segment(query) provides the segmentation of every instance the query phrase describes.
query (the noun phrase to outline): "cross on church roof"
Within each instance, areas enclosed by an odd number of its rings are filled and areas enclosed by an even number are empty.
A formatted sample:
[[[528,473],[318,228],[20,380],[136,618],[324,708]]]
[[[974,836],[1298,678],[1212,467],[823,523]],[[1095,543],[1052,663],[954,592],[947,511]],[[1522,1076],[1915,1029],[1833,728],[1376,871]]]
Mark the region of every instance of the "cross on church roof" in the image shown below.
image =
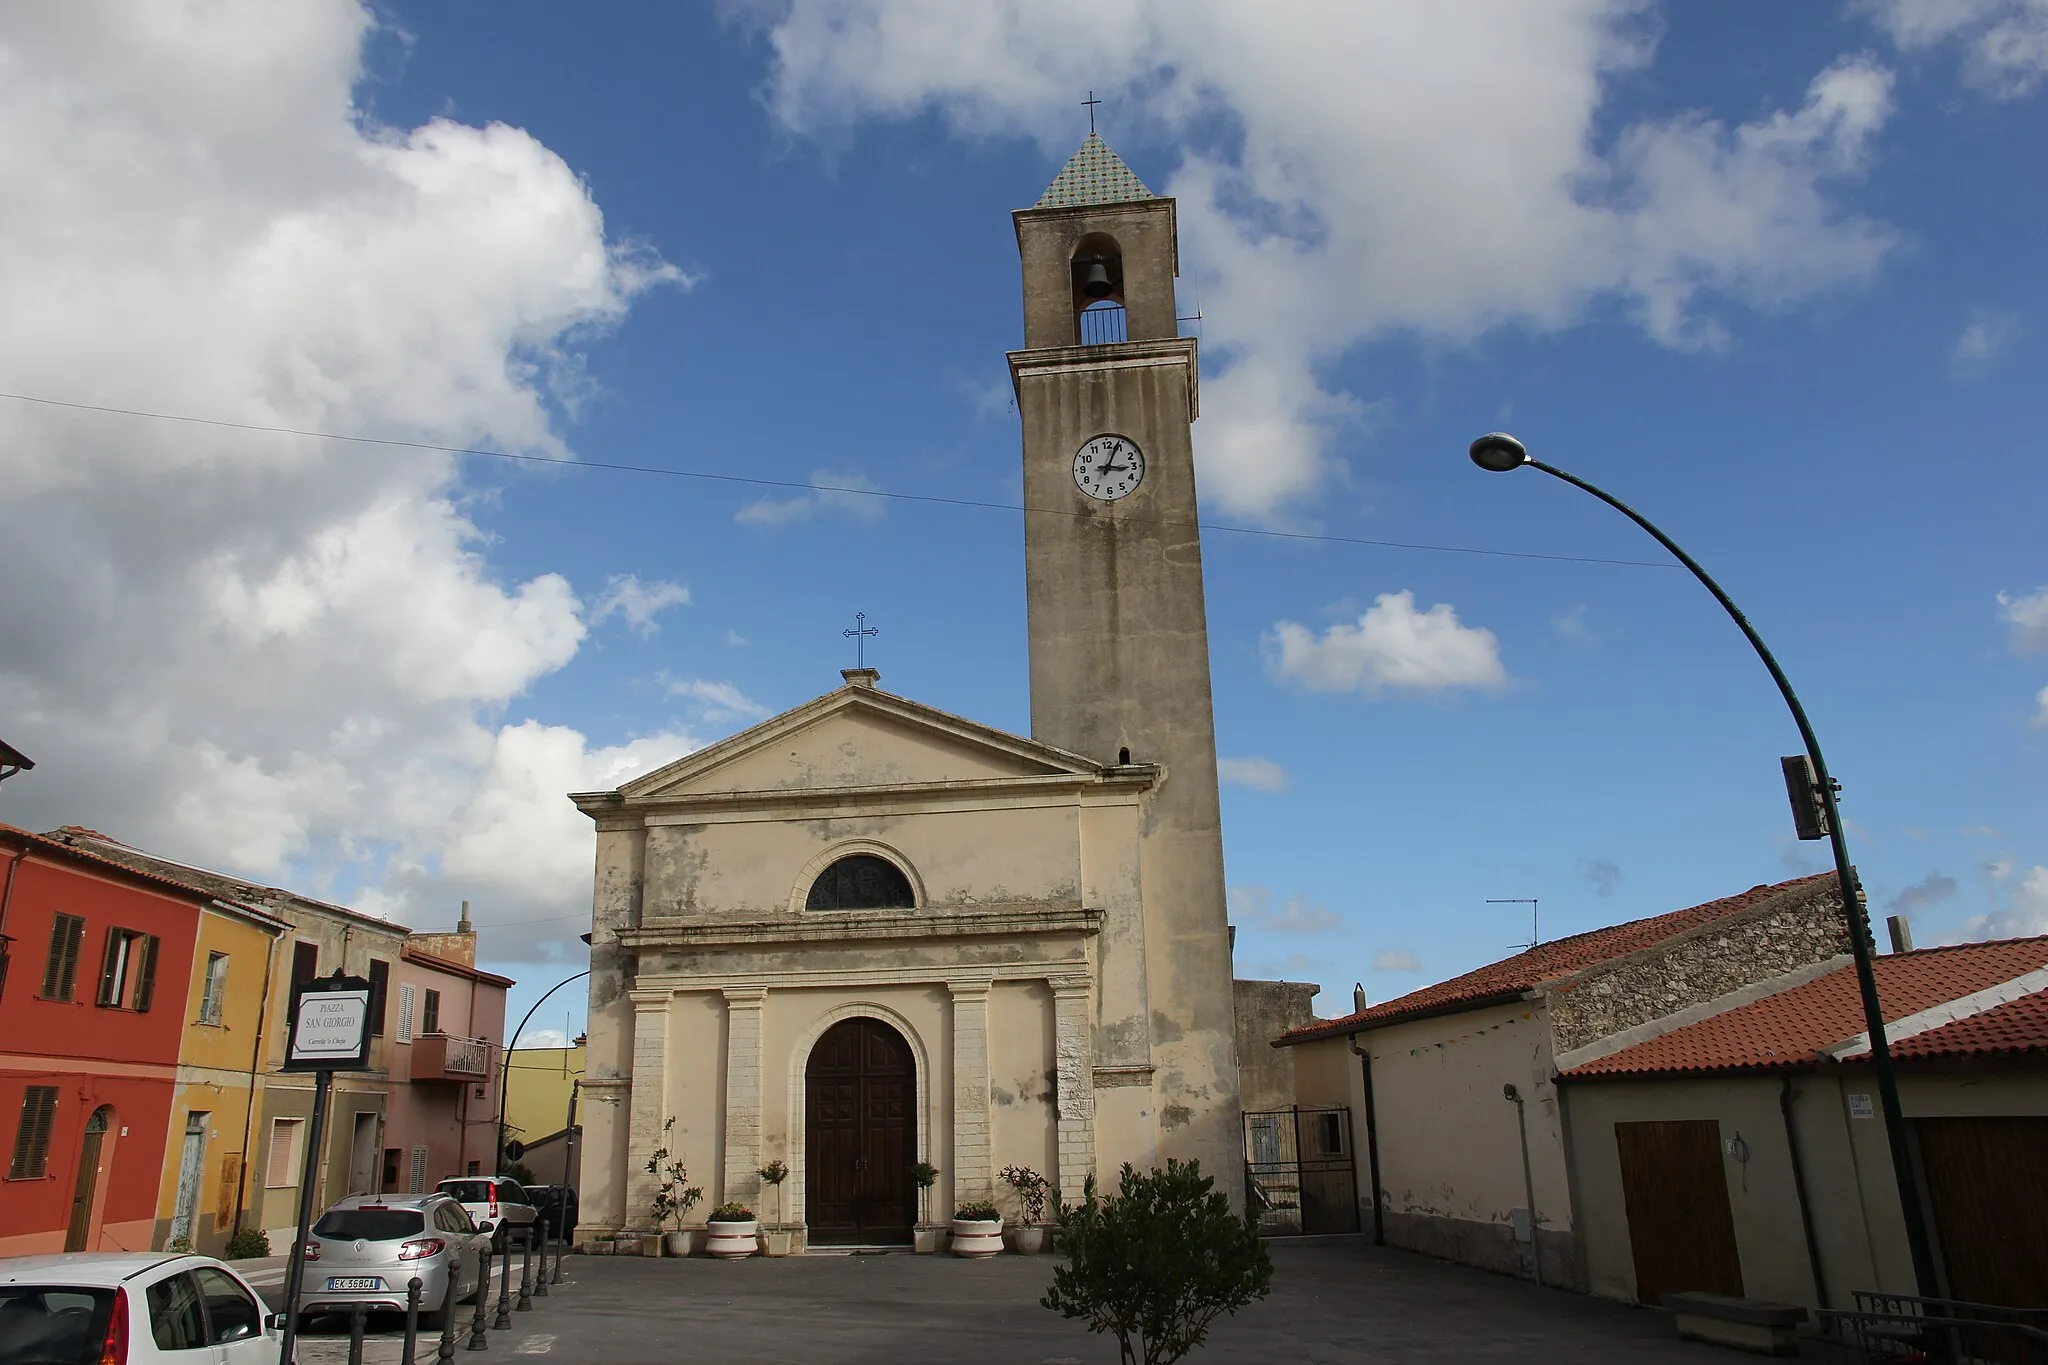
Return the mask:
[[[856,627],[847,629],[842,632],[843,636],[854,639],[856,643],[857,656],[856,669],[865,669],[864,652],[865,639],[879,634],[878,628],[865,626],[865,612],[856,612]]]
[[[1088,98],[1081,103],[1089,109],[1090,129],[1091,134],[1096,133],[1095,118],[1095,108],[1103,102],[1094,97],[1091,89],[1088,93]]]

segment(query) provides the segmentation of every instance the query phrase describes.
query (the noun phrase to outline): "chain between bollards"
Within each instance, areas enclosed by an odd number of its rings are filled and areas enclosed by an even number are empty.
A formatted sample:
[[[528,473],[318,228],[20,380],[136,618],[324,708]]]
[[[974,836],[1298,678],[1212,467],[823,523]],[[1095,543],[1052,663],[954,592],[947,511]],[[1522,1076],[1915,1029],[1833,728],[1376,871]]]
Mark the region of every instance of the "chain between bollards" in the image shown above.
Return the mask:
[[[514,1311],[530,1311],[532,1306],[531,1301],[531,1265],[534,1236],[534,1227],[530,1224],[521,1240],[521,1258],[522,1262],[520,1286]]]
[[[500,1292],[492,1328],[501,1331],[509,1330],[511,1326],[511,1308],[510,1267],[511,1243],[509,1233],[505,1239],[501,1258]]]
[[[419,1312],[423,1287],[423,1282],[417,1275],[409,1280],[407,1291],[408,1296],[403,1344],[400,1365],[415,1365]]]
[[[363,1365],[364,1344],[368,1310],[367,1306],[359,1304],[352,1308],[350,1315],[349,1338],[347,1360],[349,1365]]]
[[[474,1296],[474,1311],[470,1334],[466,1347],[468,1351],[481,1351],[487,1349],[487,1336],[485,1323],[489,1294],[490,1270],[488,1242],[478,1252],[478,1269],[477,1284]]]

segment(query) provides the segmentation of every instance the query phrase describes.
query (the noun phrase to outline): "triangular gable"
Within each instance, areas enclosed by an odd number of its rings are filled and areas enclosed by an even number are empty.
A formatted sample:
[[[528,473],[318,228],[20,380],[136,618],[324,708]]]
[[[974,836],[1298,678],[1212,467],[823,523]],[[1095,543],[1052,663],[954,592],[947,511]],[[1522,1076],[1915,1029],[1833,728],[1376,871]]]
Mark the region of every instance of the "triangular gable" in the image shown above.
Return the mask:
[[[850,685],[774,717],[703,750],[622,785],[618,794],[630,802],[726,792],[907,786],[922,783],[1098,775],[1099,767],[1084,757],[967,720],[875,688]]]

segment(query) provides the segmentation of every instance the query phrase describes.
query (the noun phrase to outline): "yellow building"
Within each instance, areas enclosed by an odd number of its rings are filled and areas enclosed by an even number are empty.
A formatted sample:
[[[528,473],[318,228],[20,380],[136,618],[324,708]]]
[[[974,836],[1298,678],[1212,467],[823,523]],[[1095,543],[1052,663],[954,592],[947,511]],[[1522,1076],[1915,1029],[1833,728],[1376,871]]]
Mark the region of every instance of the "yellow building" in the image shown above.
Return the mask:
[[[291,925],[251,908],[216,900],[200,914],[191,976],[180,1021],[182,1035],[157,1208],[156,1243],[160,1248],[182,1238],[201,1253],[220,1255],[249,1194],[245,1155],[259,1139],[254,1127],[262,1105],[264,1063],[271,1035],[284,1029],[283,1001],[277,985],[279,945]]]
[[[506,1136],[523,1144],[522,1161],[542,1183],[577,1183],[578,1158],[571,1158],[566,1137],[572,1092],[578,1088],[584,1073],[586,1048],[581,1040],[568,1048],[519,1048],[512,1053],[506,1096]],[[579,1102],[578,1125],[582,1122]]]

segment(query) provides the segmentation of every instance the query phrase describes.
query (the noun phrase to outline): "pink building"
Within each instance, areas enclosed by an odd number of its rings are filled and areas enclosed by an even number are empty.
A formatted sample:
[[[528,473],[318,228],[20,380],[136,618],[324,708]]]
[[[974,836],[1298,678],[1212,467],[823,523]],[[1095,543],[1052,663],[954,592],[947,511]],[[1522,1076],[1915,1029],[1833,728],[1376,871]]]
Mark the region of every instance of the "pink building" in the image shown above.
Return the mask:
[[[390,1005],[392,1017],[388,1066],[392,1085],[384,1118],[381,1191],[420,1193],[451,1176],[494,1170],[497,1098],[508,979],[474,967],[475,937],[466,919],[454,934],[413,934],[392,969]]]

